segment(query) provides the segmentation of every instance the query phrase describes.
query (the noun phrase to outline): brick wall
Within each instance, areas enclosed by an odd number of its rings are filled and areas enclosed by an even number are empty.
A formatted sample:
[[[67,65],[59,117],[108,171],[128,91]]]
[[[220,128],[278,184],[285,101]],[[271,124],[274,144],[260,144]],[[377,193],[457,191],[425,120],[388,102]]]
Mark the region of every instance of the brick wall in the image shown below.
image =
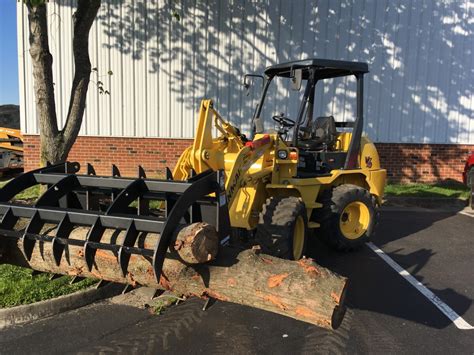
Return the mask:
[[[182,151],[191,144],[192,140],[151,138],[80,137],[76,140],[67,160],[78,161],[84,169],[87,162],[93,164],[97,173],[109,175],[111,171],[111,163],[116,164],[124,176],[135,176],[137,172],[137,165],[142,165],[149,176],[162,175],[166,166],[173,168]],[[451,179],[461,181],[463,168],[469,153],[474,150],[474,145],[445,145],[376,143],[382,164],[388,171],[388,176],[391,181],[398,182],[435,182]],[[39,136],[28,135],[24,137],[25,161],[25,169],[30,170],[39,167]]]
[[[386,167],[389,180],[399,182],[436,182],[450,180],[462,181],[462,173],[464,169],[465,163],[471,151],[474,151],[474,145],[436,144],[404,144],[378,143],[376,144],[380,157],[382,166]]]
[[[137,165],[141,165],[145,170],[148,176],[152,176],[163,175],[166,167],[173,168],[182,151],[191,144],[191,140],[176,139],[144,138],[93,137],[84,136],[80,136],[76,141],[68,157],[68,161],[78,161],[81,165],[81,170],[83,173],[87,163],[91,163],[94,167],[97,174],[110,175],[112,163],[116,165],[123,176],[137,176]],[[24,149],[25,171],[38,168],[39,166],[39,136],[35,135],[28,135],[24,137]]]

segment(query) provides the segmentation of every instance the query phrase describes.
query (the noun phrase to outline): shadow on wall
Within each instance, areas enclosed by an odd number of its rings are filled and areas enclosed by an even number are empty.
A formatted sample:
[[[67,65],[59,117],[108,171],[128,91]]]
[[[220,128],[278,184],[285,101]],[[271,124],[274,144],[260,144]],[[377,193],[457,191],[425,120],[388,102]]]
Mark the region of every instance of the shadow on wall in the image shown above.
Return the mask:
[[[249,99],[244,97],[240,85],[244,72],[261,72],[266,65],[315,56],[339,59],[368,61],[372,72],[367,79],[366,116],[366,131],[374,140],[382,142],[447,143],[474,142],[473,111],[473,81],[465,79],[474,75],[471,39],[474,23],[465,20],[472,16],[472,6],[465,2],[426,1],[421,3],[367,0],[364,4],[348,0],[339,2],[298,0],[290,3],[263,1],[161,1],[116,1],[106,0],[102,3],[108,10],[99,18],[110,41],[103,46],[110,46],[138,60],[145,58],[150,72],[156,71],[167,76],[172,91],[176,93],[175,99],[196,111],[198,103],[203,96],[215,98],[217,107],[236,124],[247,125],[253,106]],[[351,119],[355,111],[354,86],[349,86],[348,80],[341,80],[326,86],[317,112],[321,115],[333,114],[339,120]],[[280,109],[291,105],[286,100],[290,95],[281,87],[274,104]],[[181,17],[178,22],[173,12]]]
[[[147,85],[147,80],[161,80],[154,97],[145,99],[147,120],[159,120],[157,134],[162,137],[191,137],[194,131],[195,114],[203,97],[213,98],[221,115],[248,132],[259,84],[248,98],[242,90],[242,75],[247,72],[262,72],[266,66],[280,62],[314,57],[366,61],[371,71],[366,80],[365,115],[365,132],[376,142],[433,143],[474,143],[473,102],[474,82],[468,79],[474,75],[472,58],[474,22],[470,21],[473,9],[469,2],[424,1],[420,3],[367,0],[363,2],[344,0],[339,2],[307,0],[273,2],[269,0],[255,1],[182,0],[178,1],[103,0],[99,17],[100,29],[107,39],[101,47],[120,54],[122,62],[131,59],[134,85]],[[339,121],[353,120],[355,111],[355,87],[350,80],[337,80],[320,89],[321,99],[316,101],[316,115],[332,115]],[[276,112],[294,112],[295,97],[281,86],[271,100]],[[108,81],[121,81],[122,89],[132,85],[118,67],[112,67],[114,74]],[[432,173],[441,176],[439,160],[428,155]],[[419,170],[406,168],[404,174],[419,180]],[[135,97],[133,105],[139,105],[141,98]],[[270,117],[265,117],[269,129]],[[121,102],[128,98],[122,94]],[[130,95],[139,95],[133,90]]]
[[[377,148],[382,164],[387,170],[388,179],[392,182],[397,182],[406,183],[410,182],[431,183],[454,180],[462,183],[462,174],[465,164],[473,146],[449,144],[451,145],[436,144],[430,145],[426,144],[392,144],[378,143]]]

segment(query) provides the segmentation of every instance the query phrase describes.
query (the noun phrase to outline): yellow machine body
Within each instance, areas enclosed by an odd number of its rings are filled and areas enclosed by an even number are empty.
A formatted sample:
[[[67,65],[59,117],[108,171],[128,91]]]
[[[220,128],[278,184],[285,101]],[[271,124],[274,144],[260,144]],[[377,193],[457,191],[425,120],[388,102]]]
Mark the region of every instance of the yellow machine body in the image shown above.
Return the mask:
[[[183,152],[173,171],[173,179],[184,180],[190,177],[191,168],[198,174],[209,169],[224,169],[226,177],[226,190],[229,207],[231,226],[251,230],[257,226],[259,214],[266,199],[271,196],[293,196],[300,197],[306,206],[309,223],[308,228],[318,228],[319,224],[310,220],[313,210],[323,207],[317,200],[319,195],[324,189],[343,184],[353,184],[367,189],[380,203],[383,195],[387,171],[380,167],[380,161],[375,145],[366,137],[362,135],[359,158],[359,168],[351,170],[338,169],[332,171],[328,176],[301,178],[295,178],[299,159],[299,151],[282,140],[277,133],[257,134],[251,142],[245,142],[238,129],[223,119],[214,108],[211,100],[203,100],[200,107],[198,123],[194,143]],[[351,139],[351,133],[343,132],[337,137],[336,151],[344,152],[348,150]],[[286,158],[281,160],[276,152],[287,151]],[[218,137],[213,137],[213,127],[218,133]]]
[[[19,152],[23,153],[23,147],[22,145],[23,141],[23,137],[20,131],[21,130],[2,127],[0,127],[0,150],[7,150],[12,151]]]

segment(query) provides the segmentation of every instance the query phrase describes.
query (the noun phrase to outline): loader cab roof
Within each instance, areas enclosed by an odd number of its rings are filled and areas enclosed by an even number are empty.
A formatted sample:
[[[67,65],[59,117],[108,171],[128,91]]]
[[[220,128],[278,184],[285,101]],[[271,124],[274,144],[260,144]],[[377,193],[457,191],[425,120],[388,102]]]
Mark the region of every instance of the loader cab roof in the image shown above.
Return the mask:
[[[309,68],[317,68],[316,79],[322,79],[358,74],[363,74],[368,72],[368,63],[322,59],[314,58],[305,60],[293,61],[274,65],[266,68],[264,72],[267,77],[281,76],[282,77],[290,77],[293,70],[298,69],[303,69],[303,79],[308,79],[309,75]]]

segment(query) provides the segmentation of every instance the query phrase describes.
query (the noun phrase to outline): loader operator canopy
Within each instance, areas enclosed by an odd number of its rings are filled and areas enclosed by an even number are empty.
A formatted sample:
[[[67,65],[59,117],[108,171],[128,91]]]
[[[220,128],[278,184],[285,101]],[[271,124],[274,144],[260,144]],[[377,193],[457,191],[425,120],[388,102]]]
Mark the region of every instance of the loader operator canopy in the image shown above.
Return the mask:
[[[307,150],[317,150],[318,147],[330,145],[336,134],[336,127],[347,127],[352,128],[353,138],[348,154],[349,157],[356,156],[360,141],[363,125],[363,109],[362,105],[363,93],[363,75],[369,71],[367,63],[319,59],[309,59],[273,65],[265,69],[265,80],[261,96],[252,120],[253,133],[263,133],[263,120],[268,121],[268,115],[279,125],[279,134],[285,141],[291,137],[290,145]],[[315,89],[318,82],[327,79],[354,75],[357,82],[356,118],[354,122],[335,122],[332,117],[319,117],[315,119],[313,116],[315,104]],[[291,89],[289,105],[278,101],[278,95]],[[266,95],[272,87],[276,87],[276,95]],[[326,133],[321,137],[314,132],[318,129]],[[298,99],[291,98],[292,95],[298,95]],[[287,111],[286,115],[280,111]]]

